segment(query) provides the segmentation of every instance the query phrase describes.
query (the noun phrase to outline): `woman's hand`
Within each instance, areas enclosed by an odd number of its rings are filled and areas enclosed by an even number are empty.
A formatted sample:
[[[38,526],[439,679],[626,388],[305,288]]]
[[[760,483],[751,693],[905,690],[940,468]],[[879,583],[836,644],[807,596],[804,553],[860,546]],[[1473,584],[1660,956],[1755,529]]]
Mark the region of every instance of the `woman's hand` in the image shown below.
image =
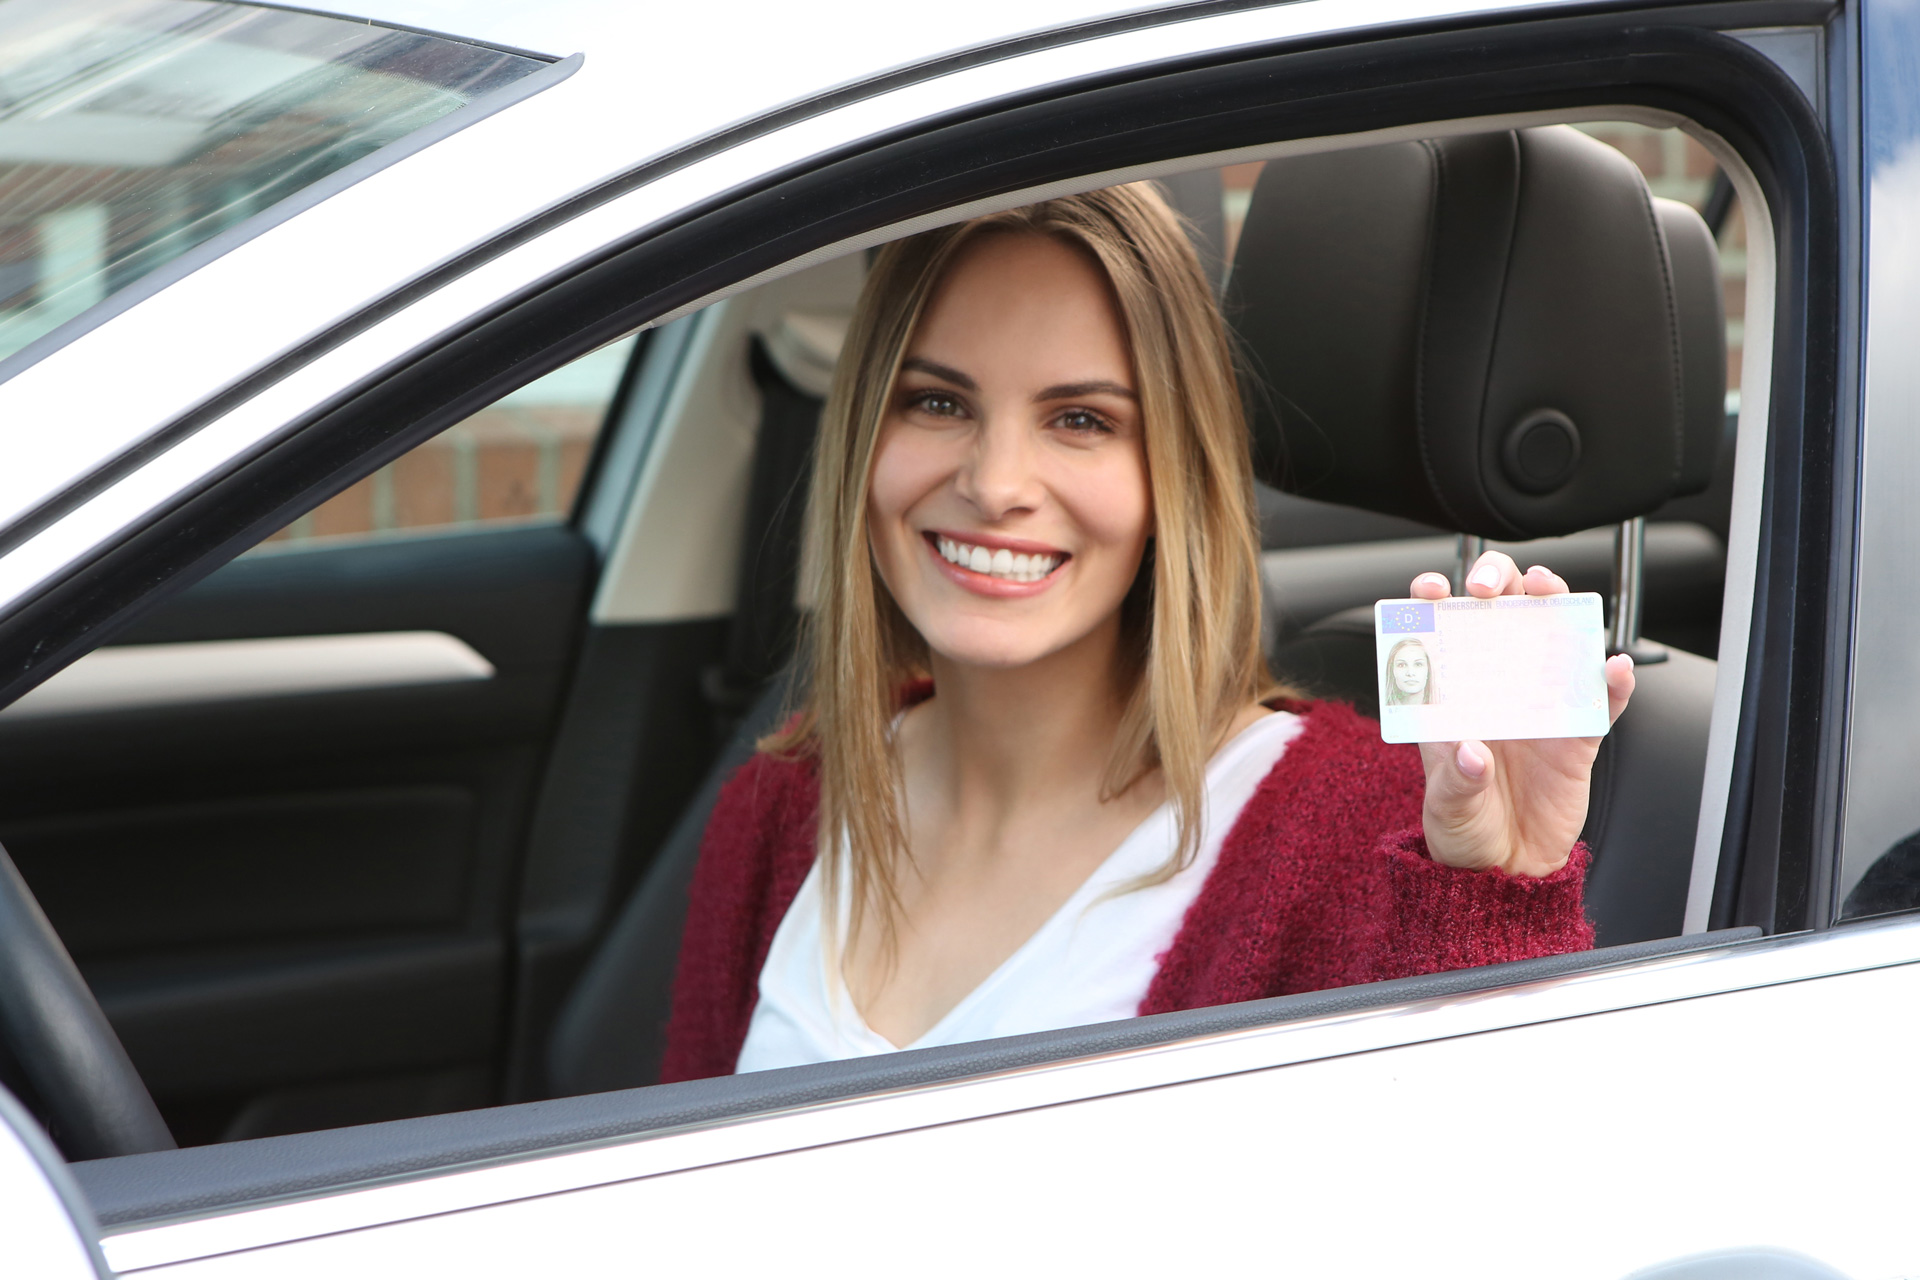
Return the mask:
[[[1584,823],[1588,808],[1591,767],[1600,743],[1599,737],[1421,744],[1426,780],[1423,826],[1430,857],[1444,865],[1473,870],[1498,868],[1511,874],[1539,877],[1552,874],[1565,863]],[[1521,573],[1511,556],[1490,550],[1481,556],[1467,578],[1467,592],[1475,597],[1560,594],[1570,590],[1564,580],[1540,565]],[[1635,684],[1632,658],[1622,654],[1606,660],[1610,721],[1615,721],[1627,705]],[[1411,595],[1436,601],[1448,597],[1451,585],[1443,574],[1423,573],[1412,582]]]

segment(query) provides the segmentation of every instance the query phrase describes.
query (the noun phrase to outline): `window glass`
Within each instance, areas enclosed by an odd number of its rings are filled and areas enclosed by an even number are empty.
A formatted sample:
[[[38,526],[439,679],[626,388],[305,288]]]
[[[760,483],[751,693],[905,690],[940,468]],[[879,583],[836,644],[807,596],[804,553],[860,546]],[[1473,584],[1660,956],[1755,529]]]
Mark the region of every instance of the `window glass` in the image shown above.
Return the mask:
[[[545,65],[538,60],[431,36],[318,15],[203,0],[0,0],[0,358],[4,358],[216,234],[476,98]]]
[[[599,349],[518,390],[459,423],[321,505],[267,540],[256,551],[447,529],[558,521],[569,514],[595,443],[638,338],[628,337]]]

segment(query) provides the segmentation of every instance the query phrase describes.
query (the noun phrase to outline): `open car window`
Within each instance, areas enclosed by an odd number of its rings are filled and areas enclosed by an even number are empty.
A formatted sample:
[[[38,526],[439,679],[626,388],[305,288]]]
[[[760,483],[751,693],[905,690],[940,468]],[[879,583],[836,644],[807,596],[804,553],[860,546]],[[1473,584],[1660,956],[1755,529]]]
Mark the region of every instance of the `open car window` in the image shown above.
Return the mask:
[[[167,1058],[179,1128],[204,1140],[262,1136],[528,1096],[590,1093],[655,1080],[685,890],[714,792],[783,705],[797,619],[813,603],[796,594],[807,457],[869,260],[849,253],[731,297],[661,327],[635,361],[633,337],[607,344],[466,418],[282,528],[249,556],[27,700],[13,718],[21,752],[40,741],[24,712],[73,741],[87,723],[42,710],[107,666],[227,644],[316,637],[329,644],[428,631],[463,646],[482,667],[445,674],[437,692],[381,692],[372,672],[296,704],[254,687],[242,697],[182,702],[138,722],[174,771],[229,778],[220,791],[174,802],[149,785],[143,804],[79,815],[100,790],[54,787],[0,830],[128,1019],[134,1044]],[[1729,423],[1706,491],[1654,512],[1646,533],[1642,634],[1675,652],[1644,676],[1647,732],[1681,745],[1657,796],[1641,775],[1621,781],[1586,833],[1603,861],[1594,881],[1601,944],[1651,944],[1680,935],[1691,870],[1726,569],[1734,437]],[[1265,643],[1276,674],[1296,687],[1377,714],[1372,676],[1347,669],[1348,616],[1456,555],[1451,531],[1393,515],[1261,489]],[[373,999],[374,986],[332,973],[315,948],[390,966],[379,1016],[434,1007],[452,1052],[373,1042],[348,1017],[330,1037],[339,1067],[307,1069],[314,1056],[269,1052],[248,1072],[195,1070],[195,1032],[172,1034],[159,1018],[161,988],[203,1025],[246,1026],[253,1014],[214,991],[232,965],[285,973],[348,1001]],[[1635,161],[1652,192],[1717,220],[1730,387],[1739,379],[1744,296],[1741,217],[1706,150],[1680,130],[1587,123],[1583,130]],[[1172,174],[1162,182],[1225,287],[1263,161]],[[155,837],[189,861],[135,896],[195,898],[203,926],[131,932],[130,902],[87,902],[88,867],[142,883]],[[1610,526],[1510,548],[1612,599],[1616,529]],[[407,879],[357,898],[315,895],[326,842],[341,842]],[[448,973],[486,993],[506,975],[522,994],[505,1016],[484,998],[448,1005]],[[274,875],[247,860],[281,823],[310,833],[286,845]],[[1660,831],[1657,885],[1626,859],[1650,826]],[[360,749],[356,735],[392,734],[384,702],[410,726],[385,752]],[[481,725],[503,750],[476,762],[463,724]],[[600,435],[600,461],[573,524],[564,523]],[[218,717],[185,742],[173,730],[218,704]],[[536,688],[538,707],[506,719],[505,703]],[[255,920],[285,920],[286,947],[268,941]],[[285,721],[271,738],[248,729],[249,715]],[[316,761],[341,780],[309,782]]]
[[[504,397],[334,497],[261,543],[255,551],[324,547],[414,534],[563,523],[573,510],[596,445],[614,407],[638,340],[632,336],[604,346]]]

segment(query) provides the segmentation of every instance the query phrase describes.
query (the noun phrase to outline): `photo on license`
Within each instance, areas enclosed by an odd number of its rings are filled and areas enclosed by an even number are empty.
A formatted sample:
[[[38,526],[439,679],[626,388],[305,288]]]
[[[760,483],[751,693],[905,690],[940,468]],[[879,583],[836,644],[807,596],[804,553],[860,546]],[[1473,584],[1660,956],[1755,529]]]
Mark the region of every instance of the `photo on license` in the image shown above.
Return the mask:
[[[1405,743],[1603,736],[1609,727],[1602,603],[1596,592],[1542,596],[1454,597],[1438,601],[1403,599],[1377,601],[1375,612],[1382,738],[1389,743]]]

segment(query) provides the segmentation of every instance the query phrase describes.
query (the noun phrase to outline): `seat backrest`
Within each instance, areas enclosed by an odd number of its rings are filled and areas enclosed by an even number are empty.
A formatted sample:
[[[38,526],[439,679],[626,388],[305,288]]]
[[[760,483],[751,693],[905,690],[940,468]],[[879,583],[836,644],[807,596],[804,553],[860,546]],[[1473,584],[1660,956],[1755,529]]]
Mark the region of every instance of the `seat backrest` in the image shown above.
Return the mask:
[[[1518,540],[1616,523],[1708,486],[1724,431],[1724,320],[1717,252],[1704,223],[1690,207],[1652,198],[1634,165],[1607,146],[1565,127],[1403,143],[1269,162],[1258,181],[1232,267],[1227,307],[1249,361],[1250,415],[1262,480],[1295,493],[1468,533]],[[1676,650],[1664,663],[1639,669],[1636,697],[1597,759],[1585,838],[1594,852],[1586,901],[1603,945],[1678,934],[1684,914],[1711,710],[1714,663]],[[1377,677],[1370,609],[1322,619],[1273,653],[1277,675],[1377,714]]]
[[[548,1043],[545,1092],[558,1098],[656,1084],[664,1050],[674,973],[684,929],[689,890],[705,828],[723,785],[753,754],[757,740],[776,727],[787,696],[787,681],[775,678],[757,697],[615,920],[563,1005]]]
[[[1725,348],[1717,253],[1703,221],[1688,206],[1652,199],[1638,170],[1619,152],[1566,126],[1400,143],[1270,161],[1258,179],[1236,249],[1225,306],[1249,362],[1250,419],[1260,479],[1290,493],[1420,521],[1440,529],[1510,540],[1569,533],[1649,513],[1668,499],[1707,487],[1724,429]]]

